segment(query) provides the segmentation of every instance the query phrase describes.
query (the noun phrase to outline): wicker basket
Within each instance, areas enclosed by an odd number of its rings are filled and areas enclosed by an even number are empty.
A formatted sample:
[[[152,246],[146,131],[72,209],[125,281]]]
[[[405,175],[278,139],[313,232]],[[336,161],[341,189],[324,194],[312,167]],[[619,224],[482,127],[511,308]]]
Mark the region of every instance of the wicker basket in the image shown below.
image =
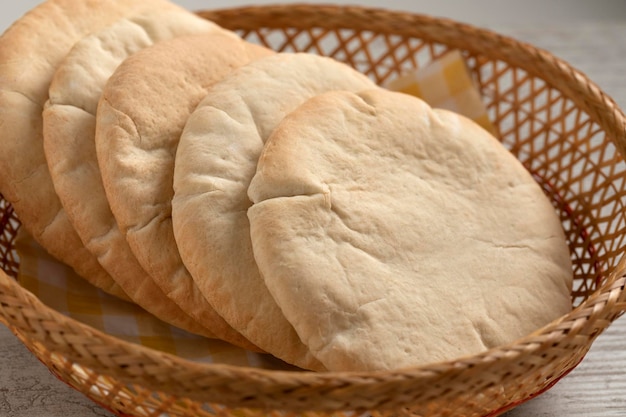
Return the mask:
[[[0,272],[0,318],[59,378],[118,415],[151,416],[276,415],[357,415],[367,411],[374,415],[451,416],[496,416],[547,389],[579,363],[596,337],[626,309],[626,262],[621,261],[626,235],[626,133],[626,121],[618,106],[584,75],[542,50],[474,27],[418,15],[350,7],[276,6],[199,12],[222,26],[239,31],[247,39],[283,51],[307,51],[331,56],[348,63],[381,83],[411,68],[420,67],[452,48],[463,52],[502,141],[534,175],[558,210],[570,245],[575,275],[572,313],[511,345],[451,362],[389,372],[355,373],[326,373],[271,371],[215,364],[199,364],[113,338],[51,310]],[[20,224],[5,201],[0,202],[0,264],[9,276],[15,276],[19,262],[11,246]]]

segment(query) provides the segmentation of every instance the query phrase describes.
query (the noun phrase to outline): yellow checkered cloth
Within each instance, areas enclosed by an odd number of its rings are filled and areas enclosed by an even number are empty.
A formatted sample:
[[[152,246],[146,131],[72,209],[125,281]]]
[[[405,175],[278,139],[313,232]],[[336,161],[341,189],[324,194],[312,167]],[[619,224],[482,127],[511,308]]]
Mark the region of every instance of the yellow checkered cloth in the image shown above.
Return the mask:
[[[159,320],[135,304],[121,300],[105,293],[78,276],[71,268],[53,258],[21,229],[15,243],[20,259],[20,269],[18,277],[20,284],[38,297],[43,303],[59,312],[118,338],[166,352],[188,359],[201,362],[251,366],[269,369],[294,369],[271,356],[250,352],[219,340],[209,339],[189,333]]]
[[[489,119],[487,110],[475,85],[461,53],[456,50],[452,50],[423,68],[404,74],[384,85],[388,89],[416,96],[424,100],[432,107],[450,110],[470,118],[494,135],[495,130]]]
[[[19,283],[34,294],[45,304],[68,316],[118,338],[200,362],[243,365],[269,369],[294,369],[269,355],[252,353],[218,340],[212,340],[191,334],[161,321],[134,304],[120,300],[97,289],[75,274],[72,269],[54,259],[23,231],[16,240],[16,248],[20,257]],[[494,131],[488,120],[486,110],[472,82],[460,52],[453,51],[425,67],[397,78],[384,87],[418,96],[434,107],[446,108],[472,118],[488,130]]]

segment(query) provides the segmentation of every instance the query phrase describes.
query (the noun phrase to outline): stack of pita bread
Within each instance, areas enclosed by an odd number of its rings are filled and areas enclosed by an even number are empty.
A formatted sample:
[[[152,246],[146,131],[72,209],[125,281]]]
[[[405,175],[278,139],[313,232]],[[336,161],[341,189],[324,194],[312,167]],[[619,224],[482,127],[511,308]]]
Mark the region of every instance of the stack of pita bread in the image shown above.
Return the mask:
[[[570,311],[571,269],[568,247],[555,211],[529,173],[494,137],[462,115],[432,108],[417,98],[381,89],[365,76],[332,59],[304,53],[277,53],[252,43],[165,0],[47,0],[12,25],[0,38],[0,123],[2,130],[0,161],[0,192],[14,207],[26,230],[48,251],[94,285],[111,294],[135,303],[160,319],[188,331],[275,356],[303,369],[342,371],[393,369],[476,354],[530,333]]]

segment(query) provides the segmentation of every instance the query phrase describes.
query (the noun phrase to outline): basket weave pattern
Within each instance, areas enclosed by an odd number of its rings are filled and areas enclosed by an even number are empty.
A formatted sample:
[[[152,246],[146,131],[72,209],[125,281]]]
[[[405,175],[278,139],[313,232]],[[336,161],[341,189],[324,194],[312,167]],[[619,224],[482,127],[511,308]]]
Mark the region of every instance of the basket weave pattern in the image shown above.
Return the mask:
[[[271,415],[355,415],[367,411],[376,416],[406,415],[419,416],[494,416],[544,391],[580,362],[596,337],[626,309],[626,262],[621,261],[626,233],[626,163],[626,122],[623,114],[611,99],[583,75],[550,54],[514,40],[451,21],[394,12],[349,7],[275,6],[198,13],[225,27],[239,31],[246,39],[282,51],[305,51],[331,56],[351,65],[381,84],[409,69],[420,67],[453,48],[463,52],[501,139],[536,178],[559,212],[571,250],[575,276],[572,313],[515,343],[474,356],[451,362],[389,372],[347,373],[280,372],[213,364],[200,364],[124,342],[69,319],[48,308],[6,276],[0,275],[0,318],[59,378],[119,415],[160,416]],[[20,224],[7,203],[0,200],[0,266],[8,275],[15,276],[19,262],[11,246]]]

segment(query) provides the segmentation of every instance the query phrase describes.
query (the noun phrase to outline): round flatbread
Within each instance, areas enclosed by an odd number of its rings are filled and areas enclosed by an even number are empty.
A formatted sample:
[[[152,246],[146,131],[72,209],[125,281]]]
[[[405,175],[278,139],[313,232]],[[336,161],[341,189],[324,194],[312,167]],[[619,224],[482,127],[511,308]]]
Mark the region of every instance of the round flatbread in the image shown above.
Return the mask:
[[[126,59],[108,80],[98,106],[95,138],[97,157],[107,198],[118,225],[139,263],[166,295],[184,311],[219,337],[237,345],[252,345],[223,320],[203,297],[180,259],[171,224],[171,200],[173,196],[174,157],[180,136],[189,115],[205,95],[209,86],[224,77],[234,69],[256,58],[271,54],[270,50],[230,36],[211,33],[183,36],[158,43],[142,50]]]
[[[202,293],[216,310],[229,324],[262,349],[288,362],[306,368],[321,369],[319,362],[312,357],[267,290],[259,273],[252,252],[246,211],[251,204],[246,191],[256,169],[256,163],[266,139],[284,116],[307,99],[326,91],[339,90],[357,91],[376,87],[372,81],[348,66],[332,59],[309,54],[293,54],[283,53],[262,58],[236,70],[222,81],[212,86],[204,99],[189,118],[178,145],[174,174],[174,199],[172,203],[172,216],[174,231],[181,257]]]
[[[2,128],[2,151],[0,155],[0,192],[12,205],[26,230],[52,255],[74,268],[77,273],[99,288],[123,298],[129,298],[98,263],[96,258],[86,249],[70,223],[54,190],[46,162],[42,139],[42,109],[48,98],[48,87],[58,65],[76,42],[93,31],[97,31],[122,17],[136,14],[151,9],[168,9],[174,6],[165,0],[97,0],[86,2],[82,0],[48,0],[31,10],[7,29],[0,39],[0,124]]]
[[[189,331],[211,337],[212,333],[201,326],[169,299],[140,266],[119,229],[108,204],[98,166],[95,145],[96,113],[98,102],[108,79],[119,65],[129,56],[157,42],[188,34],[216,32],[235,35],[220,28],[216,25],[182,9],[150,12],[120,20],[98,32],[91,34],[77,43],[58,67],[49,89],[49,99],[43,112],[44,134],[44,148],[48,165],[56,192],[69,218],[87,249],[97,257],[99,262],[132,300],[159,319]]]
[[[331,92],[309,100],[282,121],[266,144],[248,192],[254,204],[248,211],[254,254],[266,285],[303,341],[329,370],[376,370],[406,367],[471,355],[530,333],[571,310],[570,292],[572,275],[568,248],[555,210],[525,168],[489,134],[468,119],[444,110],[434,110],[417,98],[380,89],[358,93]]]

